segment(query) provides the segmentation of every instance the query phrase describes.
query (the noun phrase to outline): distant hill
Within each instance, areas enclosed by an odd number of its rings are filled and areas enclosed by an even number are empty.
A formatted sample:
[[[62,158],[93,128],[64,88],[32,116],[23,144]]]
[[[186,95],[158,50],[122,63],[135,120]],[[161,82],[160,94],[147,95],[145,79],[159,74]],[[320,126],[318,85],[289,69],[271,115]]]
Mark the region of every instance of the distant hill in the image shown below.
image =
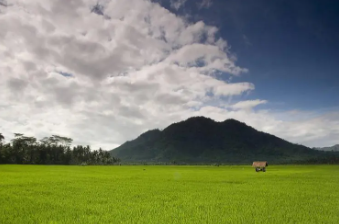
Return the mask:
[[[129,141],[111,151],[112,156],[120,158],[124,162],[146,162],[151,163],[155,162],[176,163],[230,163],[234,164],[245,163],[250,163],[255,160],[265,160],[276,163],[287,163],[295,161],[303,161],[318,157],[322,152],[301,145],[293,144],[289,142],[270,134],[258,131],[242,122],[233,119],[229,119],[222,122],[217,122],[211,119],[203,117],[193,117],[181,122],[172,124],[162,131],[158,130],[153,130],[145,132],[133,141]]]
[[[339,144],[336,144],[336,145],[329,147],[323,147],[315,148],[315,149],[323,151],[328,151],[339,152]]]

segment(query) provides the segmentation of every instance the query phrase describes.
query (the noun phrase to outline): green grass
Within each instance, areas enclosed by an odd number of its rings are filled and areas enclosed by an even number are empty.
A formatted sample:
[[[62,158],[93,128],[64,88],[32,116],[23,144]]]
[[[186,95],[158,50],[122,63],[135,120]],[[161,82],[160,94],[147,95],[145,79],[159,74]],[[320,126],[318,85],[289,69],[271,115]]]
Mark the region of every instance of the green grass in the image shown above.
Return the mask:
[[[123,166],[119,167],[89,166],[34,166],[0,165],[0,223],[8,224],[13,223],[124,223],[193,223],[197,224],[206,223],[242,223],[247,224],[254,223],[267,224],[282,223],[339,223],[339,166],[269,166],[266,173],[257,173],[249,166],[223,166],[219,167],[197,166]]]

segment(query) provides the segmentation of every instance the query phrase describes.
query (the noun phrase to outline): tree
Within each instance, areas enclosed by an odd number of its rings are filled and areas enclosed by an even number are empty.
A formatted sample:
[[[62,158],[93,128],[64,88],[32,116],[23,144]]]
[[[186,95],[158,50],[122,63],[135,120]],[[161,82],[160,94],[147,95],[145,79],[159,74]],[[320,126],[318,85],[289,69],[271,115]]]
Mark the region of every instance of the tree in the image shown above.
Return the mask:
[[[2,163],[4,159],[5,156],[4,153],[5,155],[3,147],[2,142],[4,139],[4,135],[3,137],[2,133],[0,133],[0,163]]]
[[[57,135],[53,135],[50,137],[45,137],[39,141],[34,137],[30,137],[20,133],[14,133],[14,139],[11,140],[11,143],[5,144],[0,143],[0,163],[23,164],[80,164],[84,163],[89,164],[112,164],[117,159],[112,157],[109,153],[101,149],[92,151],[90,146],[74,146],[72,151],[70,146],[73,141],[71,138],[64,137]],[[5,139],[1,133],[0,141],[1,140]]]
[[[2,142],[5,138],[2,134],[1,132],[0,135],[0,144],[2,144]]]

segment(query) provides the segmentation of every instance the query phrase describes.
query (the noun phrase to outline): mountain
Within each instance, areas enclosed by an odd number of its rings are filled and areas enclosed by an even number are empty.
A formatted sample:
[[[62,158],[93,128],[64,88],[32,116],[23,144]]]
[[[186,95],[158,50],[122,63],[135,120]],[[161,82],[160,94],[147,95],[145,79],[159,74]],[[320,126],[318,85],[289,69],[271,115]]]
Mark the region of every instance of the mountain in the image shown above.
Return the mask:
[[[120,158],[124,162],[146,162],[151,163],[155,162],[174,163],[250,163],[255,160],[263,160],[276,163],[284,163],[296,161],[302,161],[315,158],[322,152],[300,145],[294,144],[270,134],[258,131],[242,122],[233,119],[229,119],[222,122],[217,122],[211,119],[203,117],[193,117],[181,122],[175,123],[162,130],[152,130],[144,133],[134,140],[127,142],[111,151],[112,156]]]
[[[339,152],[339,144],[336,144],[336,145],[329,147],[324,147],[320,148],[322,147],[316,148],[315,149],[322,151],[328,151]]]

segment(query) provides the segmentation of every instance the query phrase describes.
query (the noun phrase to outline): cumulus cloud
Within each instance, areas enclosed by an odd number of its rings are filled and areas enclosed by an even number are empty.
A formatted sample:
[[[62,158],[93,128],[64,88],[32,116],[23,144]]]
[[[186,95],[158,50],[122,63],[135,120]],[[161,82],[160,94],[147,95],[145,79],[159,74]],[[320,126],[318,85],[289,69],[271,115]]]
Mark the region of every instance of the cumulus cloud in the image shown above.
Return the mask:
[[[308,132],[304,130],[310,127],[303,123],[287,123],[268,112],[247,110],[265,101],[244,101],[227,108],[213,105],[217,102],[221,105],[226,98],[236,96],[240,99],[245,93],[255,90],[254,84],[247,82],[227,82],[219,75],[238,76],[248,70],[236,65],[235,58],[230,51],[226,40],[216,37],[218,29],[201,21],[192,24],[165,9],[160,5],[147,0],[131,0],[127,1],[111,0],[96,1],[88,0],[51,1],[37,0],[14,0],[10,2],[1,1],[0,10],[0,108],[0,130],[8,139],[14,131],[41,138],[47,135],[56,134],[72,137],[76,143],[111,149],[127,140],[132,139],[148,129],[165,127],[171,123],[196,115],[208,116],[217,119],[224,119],[232,117],[245,121],[261,130],[266,130],[295,141],[294,135],[287,132],[293,127],[299,127],[302,131],[297,141],[308,142],[322,136],[319,140],[330,138],[326,133],[339,133],[329,129],[327,121],[321,118],[313,122],[325,129],[321,132]]]

